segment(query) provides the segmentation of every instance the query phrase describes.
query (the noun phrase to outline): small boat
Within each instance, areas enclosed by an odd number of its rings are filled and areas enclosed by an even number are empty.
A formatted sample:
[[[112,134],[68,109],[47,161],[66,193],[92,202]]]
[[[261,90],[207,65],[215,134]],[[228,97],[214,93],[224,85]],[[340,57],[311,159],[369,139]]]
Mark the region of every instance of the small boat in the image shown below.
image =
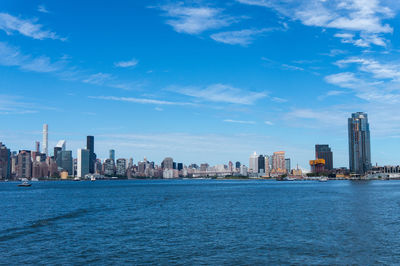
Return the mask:
[[[93,175],[90,179],[92,181],[96,181],[96,179]]]
[[[319,182],[327,182],[328,180],[328,178],[326,177],[321,177],[319,180]]]
[[[81,181],[79,177],[76,177],[72,180],[75,181]]]
[[[29,187],[32,185],[26,181],[21,182],[23,183],[18,184],[19,187]]]
[[[31,181],[35,181],[35,182],[39,181],[38,178],[32,178]]]

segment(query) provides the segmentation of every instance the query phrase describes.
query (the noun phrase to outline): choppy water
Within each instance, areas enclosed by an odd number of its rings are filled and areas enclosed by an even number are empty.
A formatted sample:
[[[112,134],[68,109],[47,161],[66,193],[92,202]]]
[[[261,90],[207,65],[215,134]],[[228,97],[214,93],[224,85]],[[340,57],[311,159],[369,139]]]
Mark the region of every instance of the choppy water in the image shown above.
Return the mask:
[[[42,182],[35,182],[31,188],[20,188],[14,183],[0,183],[0,264],[106,264],[211,264],[215,265],[284,264],[395,264],[400,262],[400,181],[351,182],[347,181],[311,182],[172,180],[153,181]]]

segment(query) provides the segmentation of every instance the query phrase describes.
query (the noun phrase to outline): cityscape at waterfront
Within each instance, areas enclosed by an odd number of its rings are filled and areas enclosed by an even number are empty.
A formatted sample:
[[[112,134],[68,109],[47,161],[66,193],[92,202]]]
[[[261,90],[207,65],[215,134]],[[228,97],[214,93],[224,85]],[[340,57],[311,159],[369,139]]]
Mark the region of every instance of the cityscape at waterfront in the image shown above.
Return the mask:
[[[49,125],[43,124],[43,131],[42,149],[40,149],[40,141],[35,141],[35,151],[28,150],[10,151],[5,145],[0,142],[0,176],[1,180],[44,179],[72,179],[76,180],[85,179],[103,179],[162,178],[166,179],[179,178],[274,178],[278,180],[299,180],[320,178],[324,176],[334,179],[395,179],[400,178],[400,166],[372,166],[371,161],[370,136],[368,117],[366,113],[358,112],[352,114],[348,120],[349,152],[349,167],[333,168],[333,152],[328,144],[315,144],[315,159],[310,160],[310,171],[305,172],[297,166],[292,169],[291,159],[285,157],[285,151],[278,151],[270,155],[259,155],[255,152],[250,156],[248,166],[239,161],[212,166],[206,162],[197,164],[185,165],[181,162],[175,162],[173,158],[167,157],[159,164],[145,158],[135,163],[133,158],[115,158],[116,150],[109,150],[109,157],[102,160],[98,158],[95,152],[95,137],[91,136],[86,136],[86,147],[78,149],[74,159],[71,150],[67,150],[67,140],[59,140],[51,155],[48,149],[48,143]]]
[[[0,0],[0,265],[363,265],[398,265],[400,256],[400,107],[400,0],[111,0],[91,1],[69,0]]]

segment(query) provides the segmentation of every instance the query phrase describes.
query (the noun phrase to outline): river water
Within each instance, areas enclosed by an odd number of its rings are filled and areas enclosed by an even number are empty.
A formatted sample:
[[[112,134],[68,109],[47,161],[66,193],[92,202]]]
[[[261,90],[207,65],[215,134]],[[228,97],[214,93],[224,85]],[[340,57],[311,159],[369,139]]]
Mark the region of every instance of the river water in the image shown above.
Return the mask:
[[[327,182],[305,181],[299,182],[204,180],[128,180],[124,181],[68,182],[34,182],[32,187],[23,188],[12,182],[0,183],[0,264],[58,264],[62,265],[81,264],[127,264],[131,265],[156,264],[202,265],[299,264],[358,264],[362,265],[381,264],[395,264],[400,262],[400,181],[331,181]]]

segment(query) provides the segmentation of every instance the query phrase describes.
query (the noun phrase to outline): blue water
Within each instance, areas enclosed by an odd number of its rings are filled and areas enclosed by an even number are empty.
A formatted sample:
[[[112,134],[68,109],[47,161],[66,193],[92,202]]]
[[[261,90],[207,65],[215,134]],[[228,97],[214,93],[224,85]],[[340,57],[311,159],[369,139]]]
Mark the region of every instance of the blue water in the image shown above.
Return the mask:
[[[62,265],[81,264],[164,264],[196,265],[203,264],[221,265],[280,264],[394,264],[400,262],[400,181],[351,182],[347,181],[311,182],[179,180],[131,181],[62,182],[35,182],[31,188],[18,188],[15,183],[0,183],[0,264],[58,264]]]

